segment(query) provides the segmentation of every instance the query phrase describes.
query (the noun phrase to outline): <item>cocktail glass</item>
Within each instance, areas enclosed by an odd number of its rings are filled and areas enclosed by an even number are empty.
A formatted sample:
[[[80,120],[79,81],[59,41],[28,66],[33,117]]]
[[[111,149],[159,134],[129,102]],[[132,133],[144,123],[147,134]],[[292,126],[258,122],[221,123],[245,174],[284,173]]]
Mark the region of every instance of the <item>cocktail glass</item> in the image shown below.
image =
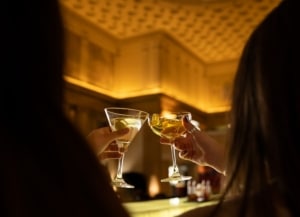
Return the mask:
[[[187,116],[191,121],[191,113],[189,112],[165,112],[167,113],[159,114],[155,113],[150,116],[148,120],[148,123],[153,132],[158,135],[158,136],[167,138],[169,141],[171,149],[172,163],[172,171],[168,178],[161,179],[161,182],[172,182],[183,181],[188,180],[192,178],[191,176],[185,176],[181,175],[176,161],[176,155],[174,142],[176,138],[182,136],[186,131],[186,130],[183,125],[183,121],[182,119]]]
[[[125,153],[127,151],[128,147],[137,134],[140,130],[146,120],[148,119],[149,115],[147,112],[135,109],[130,108],[114,107],[109,107],[104,109],[110,127],[112,131],[119,130],[123,128],[129,128],[129,133],[117,139],[116,142],[118,146],[118,149],[121,154],[121,158],[118,159],[118,167],[116,177],[112,180],[112,184],[117,187],[124,188],[134,188],[134,186],[127,183],[125,181],[123,178],[123,165]]]

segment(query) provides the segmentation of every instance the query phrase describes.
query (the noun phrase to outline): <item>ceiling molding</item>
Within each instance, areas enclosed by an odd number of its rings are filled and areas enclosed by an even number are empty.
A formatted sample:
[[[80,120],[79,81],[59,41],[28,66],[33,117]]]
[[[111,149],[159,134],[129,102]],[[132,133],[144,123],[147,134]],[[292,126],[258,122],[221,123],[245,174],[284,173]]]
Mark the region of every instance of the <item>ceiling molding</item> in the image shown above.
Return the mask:
[[[123,40],[159,31],[165,32],[201,59],[205,63],[210,64],[230,60],[239,59],[241,53],[245,43],[253,30],[261,21],[281,0],[221,0],[135,0],[60,0],[61,4],[98,28],[104,31],[118,39]]]

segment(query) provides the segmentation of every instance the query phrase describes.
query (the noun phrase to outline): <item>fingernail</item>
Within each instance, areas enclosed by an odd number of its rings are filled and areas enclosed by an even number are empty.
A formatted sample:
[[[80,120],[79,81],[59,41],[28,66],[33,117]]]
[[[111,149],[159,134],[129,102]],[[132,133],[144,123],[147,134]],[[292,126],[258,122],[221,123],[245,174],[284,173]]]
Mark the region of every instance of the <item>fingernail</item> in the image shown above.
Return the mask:
[[[189,122],[190,122],[188,116],[184,116],[184,121]]]

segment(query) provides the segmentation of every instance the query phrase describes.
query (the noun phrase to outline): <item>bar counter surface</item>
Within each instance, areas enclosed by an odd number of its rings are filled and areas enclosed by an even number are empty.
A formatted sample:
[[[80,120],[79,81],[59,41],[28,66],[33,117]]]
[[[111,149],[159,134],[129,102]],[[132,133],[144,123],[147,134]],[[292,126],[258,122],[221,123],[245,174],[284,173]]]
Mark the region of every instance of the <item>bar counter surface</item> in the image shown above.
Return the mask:
[[[217,203],[217,200],[213,199],[208,201],[200,202],[189,202],[186,197],[182,197],[184,198],[176,198],[162,199],[145,201],[137,202],[129,202],[123,203],[123,205],[128,211],[131,215],[133,217],[173,217],[177,216],[186,211],[199,207],[209,206]]]

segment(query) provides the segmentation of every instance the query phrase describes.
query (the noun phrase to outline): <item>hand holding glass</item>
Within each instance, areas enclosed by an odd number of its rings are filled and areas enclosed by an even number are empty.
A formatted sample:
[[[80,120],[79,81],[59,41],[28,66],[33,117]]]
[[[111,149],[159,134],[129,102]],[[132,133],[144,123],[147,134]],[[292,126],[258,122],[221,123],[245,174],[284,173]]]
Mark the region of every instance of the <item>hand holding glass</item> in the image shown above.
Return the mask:
[[[161,137],[167,138],[170,142],[172,161],[172,172],[169,177],[161,180],[161,182],[182,181],[188,180],[192,178],[191,176],[182,176],[179,171],[176,161],[175,147],[174,142],[176,138],[182,136],[185,132],[186,130],[183,125],[183,120],[182,120],[186,115],[190,120],[191,118],[191,113],[189,112],[168,112],[170,113],[162,114],[155,114],[157,113],[152,114],[150,118],[148,119],[148,123],[150,127],[154,133]]]
[[[121,153],[121,157],[118,161],[118,167],[116,177],[112,180],[112,184],[117,187],[126,188],[133,188],[135,187],[125,182],[122,175],[123,165],[125,152],[126,152],[129,145],[135,137],[143,125],[146,120],[148,119],[149,115],[148,113],[143,111],[129,108],[114,107],[104,108],[105,113],[111,129],[113,131],[119,130],[123,128],[129,128],[129,133],[117,139],[116,142],[118,146],[119,152]]]

